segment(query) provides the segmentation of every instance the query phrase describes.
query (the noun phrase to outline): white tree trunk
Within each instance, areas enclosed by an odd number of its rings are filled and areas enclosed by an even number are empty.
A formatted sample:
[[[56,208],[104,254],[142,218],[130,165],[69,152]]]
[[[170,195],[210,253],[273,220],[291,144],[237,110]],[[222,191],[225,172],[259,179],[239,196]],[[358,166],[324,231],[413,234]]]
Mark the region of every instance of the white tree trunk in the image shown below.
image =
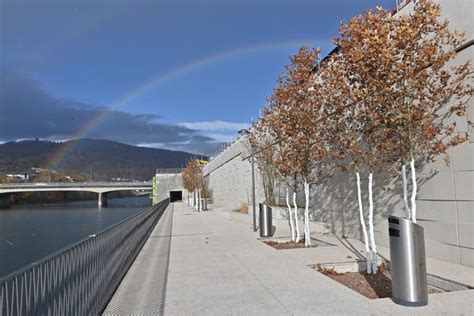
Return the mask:
[[[368,236],[365,219],[364,218],[363,206],[361,192],[361,185],[360,176],[359,172],[356,172],[357,184],[358,201],[359,207],[360,223],[361,223],[364,241],[364,243],[366,254],[366,258],[367,270],[369,271],[370,267],[369,266],[369,256],[370,250],[369,245]]]
[[[296,192],[293,192],[293,200],[295,216],[295,222],[296,238],[295,242],[299,242],[300,238],[299,226],[298,219],[298,209],[296,201]]]
[[[414,158],[412,158],[410,163],[412,179],[412,186],[411,205],[411,212],[412,220],[415,224],[417,220],[416,217],[416,202],[417,188],[416,173],[415,166],[415,162]]]
[[[296,240],[295,235],[295,231],[294,224],[293,220],[292,209],[290,205],[289,198],[289,191],[287,187],[286,190],[286,202],[288,209],[289,218],[291,234],[291,240],[294,241]]]
[[[309,188],[309,184],[305,181],[304,185],[305,201],[304,221],[305,233],[305,246],[307,247],[311,247],[311,243],[309,227],[309,193],[310,195]]]
[[[410,208],[408,204],[408,187],[406,175],[406,167],[403,163],[401,172],[402,172],[403,191],[403,195],[404,205],[406,212],[408,221],[409,220],[411,220],[411,212]]]
[[[366,225],[366,223],[364,217],[363,206],[361,192],[361,185],[360,176],[359,172],[356,172],[357,182],[358,201],[359,207],[360,222],[362,227],[364,242],[365,249],[367,253],[370,251],[369,247],[367,230]]]
[[[198,189],[198,211],[201,212],[202,208],[201,192],[201,189]]]
[[[198,193],[196,189],[195,192],[194,199],[195,197],[194,206],[197,211],[198,209]]]
[[[378,269],[377,266],[377,252],[374,233],[374,223],[373,219],[374,215],[373,198],[373,194],[372,190],[373,184],[373,174],[369,172],[369,185],[368,189],[369,193],[369,212],[368,216],[369,224],[369,233],[371,245],[372,257],[372,273],[376,273]]]

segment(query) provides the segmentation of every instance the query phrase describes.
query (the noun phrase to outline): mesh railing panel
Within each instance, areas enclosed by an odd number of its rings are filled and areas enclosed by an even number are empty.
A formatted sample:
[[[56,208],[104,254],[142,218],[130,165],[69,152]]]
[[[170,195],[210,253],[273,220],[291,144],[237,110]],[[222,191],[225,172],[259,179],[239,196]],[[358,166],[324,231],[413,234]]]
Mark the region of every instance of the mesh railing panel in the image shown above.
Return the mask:
[[[0,279],[0,316],[7,315],[96,315],[100,314],[107,304],[168,205],[170,201],[167,199],[99,233],[55,253],[19,271]]]

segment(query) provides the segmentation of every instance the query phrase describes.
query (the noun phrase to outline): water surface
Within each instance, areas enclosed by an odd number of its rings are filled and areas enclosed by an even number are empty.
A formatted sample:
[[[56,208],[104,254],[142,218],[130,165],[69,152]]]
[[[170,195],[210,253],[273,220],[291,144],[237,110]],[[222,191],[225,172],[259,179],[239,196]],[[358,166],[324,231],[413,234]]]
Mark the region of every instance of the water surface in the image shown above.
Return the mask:
[[[109,206],[101,209],[97,208],[97,201],[85,201],[60,204],[53,204],[46,206],[33,205],[27,206],[16,206],[6,210],[0,210],[0,277],[5,276],[56,251],[102,230],[144,209],[150,202],[149,197],[130,197],[124,198],[109,199]]]

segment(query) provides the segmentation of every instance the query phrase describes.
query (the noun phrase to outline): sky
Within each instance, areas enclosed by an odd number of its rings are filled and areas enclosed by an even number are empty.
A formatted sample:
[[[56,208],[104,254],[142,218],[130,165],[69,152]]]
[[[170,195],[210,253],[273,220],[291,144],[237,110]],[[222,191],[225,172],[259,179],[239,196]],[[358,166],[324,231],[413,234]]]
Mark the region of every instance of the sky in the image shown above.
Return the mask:
[[[237,135],[238,130],[248,127],[257,118],[290,56],[296,53],[300,46],[320,47],[323,56],[332,49],[332,40],[337,34],[339,23],[377,6],[393,9],[395,0],[324,0],[318,1],[284,0],[186,0],[163,1],[101,0],[0,0],[0,142],[32,138],[63,140],[83,137],[113,140],[135,145],[179,150],[210,155],[226,142],[231,142]]]

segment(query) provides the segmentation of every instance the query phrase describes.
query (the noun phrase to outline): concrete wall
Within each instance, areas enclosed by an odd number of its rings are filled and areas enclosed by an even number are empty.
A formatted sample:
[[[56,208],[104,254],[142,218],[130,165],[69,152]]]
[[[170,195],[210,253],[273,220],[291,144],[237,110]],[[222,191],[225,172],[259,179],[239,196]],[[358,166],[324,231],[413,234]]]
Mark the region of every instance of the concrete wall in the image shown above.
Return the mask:
[[[469,132],[472,140],[449,150],[452,163],[447,167],[441,159],[434,163],[421,166],[418,175],[419,189],[417,198],[418,212],[418,223],[425,228],[426,252],[430,257],[474,267],[474,134],[467,121],[474,121],[474,100],[470,101],[467,117],[458,120],[459,133]],[[322,223],[326,230],[342,235],[361,238],[361,228],[359,220],[355,175],[336,173],[327,185],[311,189],[311,220]],[[216,205],[235,209],[242,202],[251,204],[251,191],[250,162],[241,160],[246,148],[239,139],[205,167],[205,174]],[[388,246],[387,215],[392,214],[405,216],[402,201],[401,180],[388,175],[384,176],[379,175],[375,177],[374,188],[375,216],[375,231],[377,244]],[[474,10],[474,0],[441,0],[443,16],[450,21],[450,28],[466,32],[467,41],[474,39],[474,25],[472,17]],[[470,46],[456,56],[455,64],[474,59],[474,46]],[[261,177],[257,176],[257,203],[264,200]],[[280,184],[277,193],[277,202],[284,203],[285,188]],[[367,178],[362,178],[363,198],[367,202]],[[304,205],[303,195],[298,193],[298,205]],[[403,11],[411,10],[410,4]],[[369,210],[366,202],[365,211]]]
[[[203,173],[209,189],[211,193],[211,199],[214,205],[228,208],[234,210],[239,208],[242,203],[246,203],[251,211],[252,203],[252,189],[251,164],[249,160],[241,159],[248,156],[248,151],[243,138],[240,138],[204,167]],[[256,186],[256,199],[257,203],[263,201],[264,197],[262,179],[255,164]]]
[[[182,179],[180,173],[168,173],[166,174],[156,174],[157,190],[157,201],[161,201],[166,198],[169,198],[169,191],[183,191],[183,200],[185,197],[182,185]]]

